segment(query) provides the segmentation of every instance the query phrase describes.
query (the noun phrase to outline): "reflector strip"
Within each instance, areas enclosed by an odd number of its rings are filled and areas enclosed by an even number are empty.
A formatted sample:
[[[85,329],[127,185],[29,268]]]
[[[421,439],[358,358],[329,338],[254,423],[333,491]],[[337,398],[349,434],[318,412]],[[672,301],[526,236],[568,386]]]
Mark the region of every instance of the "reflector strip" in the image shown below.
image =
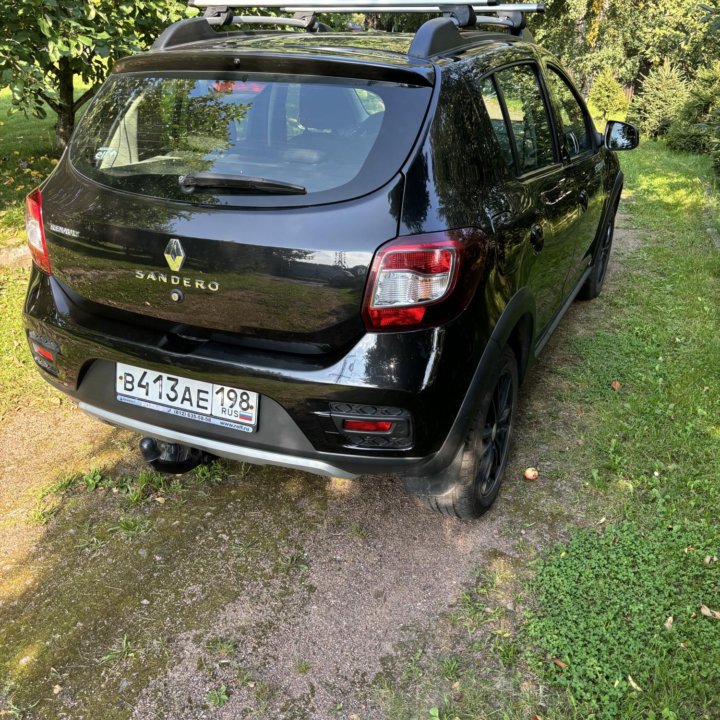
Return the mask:
[[[350,431],[361,432],[389,432],[393,425],[392,421],[381,421],[361,420],[345,419],[343,422],[343,428]]]

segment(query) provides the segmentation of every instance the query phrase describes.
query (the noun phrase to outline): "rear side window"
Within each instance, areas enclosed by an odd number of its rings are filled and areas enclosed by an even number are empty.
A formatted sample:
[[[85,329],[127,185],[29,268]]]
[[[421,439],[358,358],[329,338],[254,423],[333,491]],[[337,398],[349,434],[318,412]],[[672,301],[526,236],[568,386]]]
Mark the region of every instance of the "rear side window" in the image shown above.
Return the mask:
[[[566,81],[554,68],[549,67],[546,76],[549,88],[560,116],[565,146],[569,156],[574,157],[591,150],[593,146],[589,129],[589,121],[575,94]]]
[[[318,83],[308,78],[268,76],[216,77],[188,73],[160,75],[122,75],[111,77],[78,126],[71,148],[71,161],[80,172],[101,183],[122,190],[166,198],[205,203],[246,204],[246,196],[283,194],[283,202],[313,194],[317,202],[349,198],[380,187],[398,172],[417,135],[431,94],[429,88],[356,80],[324,80]],[[187,177],[203,179],[197,186],[187,185]],[[250,186],[247,177],[268,181]]]
[[[481,96],[495,135],[501,150],[503,158],[506,164],[510,169],[514,168],[514,160],[512,148],[512,140],[509,134],[508,130],[498,96],[492,79],[488,77],[483,80],[481,84]]]
[[[547,109],[535,70],[529,65],[517,65],[498,71],[495,76],[509,119],[520,174],[524,174],[551,164],[555,162],[551,128]]]

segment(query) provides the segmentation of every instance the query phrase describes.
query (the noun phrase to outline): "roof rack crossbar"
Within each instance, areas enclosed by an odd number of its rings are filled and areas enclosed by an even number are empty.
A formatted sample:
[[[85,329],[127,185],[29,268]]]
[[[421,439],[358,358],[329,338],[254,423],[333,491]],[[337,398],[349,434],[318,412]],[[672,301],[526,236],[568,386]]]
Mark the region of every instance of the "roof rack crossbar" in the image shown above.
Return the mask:
[[[331,31],[331,27],[319,21],[313,12],[307,11],[302,12],[296,12],[293,17],[258,16],[222,15],[215,15],[205,18],[210,25],[220,26],[239,25],[272,25],[294,27],[298,27],[307,30],[308,32]]]
[[[229,0],[219,6],[216,0],[188,0],[189,7],[210,8],[216,13],[231,8],[266,8],[286,10],[307,10],[341,12],[398,12],[425,13],[442,12],[443,7],[451,3],[444,3],[437,0],[361,0],[354,2],[343,2],[343,0],[316,0],[309,2],[305,0]],[[466,5],[471,5],[476,11],[493,13],[514,11],[529,12],[543,12],[545,3],[503,3],[496,0],[473,0]]]

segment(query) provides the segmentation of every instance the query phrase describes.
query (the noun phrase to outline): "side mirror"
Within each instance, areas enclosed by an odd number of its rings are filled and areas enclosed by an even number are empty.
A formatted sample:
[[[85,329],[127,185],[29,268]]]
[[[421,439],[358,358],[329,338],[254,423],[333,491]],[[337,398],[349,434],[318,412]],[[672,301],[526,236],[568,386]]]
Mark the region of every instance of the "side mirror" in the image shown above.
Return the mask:
[[[631,150],[637,147],[639,143],[639,134],[637,129],[632,125],[618,121],[609,121],[606,127],[604,137],[604,144],[607,149],[615,151]]]

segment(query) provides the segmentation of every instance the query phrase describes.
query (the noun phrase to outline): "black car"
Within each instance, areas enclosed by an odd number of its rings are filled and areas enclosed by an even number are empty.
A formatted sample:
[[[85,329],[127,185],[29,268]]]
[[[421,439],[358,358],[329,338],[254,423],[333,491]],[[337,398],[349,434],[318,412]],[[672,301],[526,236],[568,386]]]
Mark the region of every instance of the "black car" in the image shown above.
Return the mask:
[[[604,136],[596,132],[583,100],[560,64],[523,31],[525,15],[515,6],[487,9],[492,15],[479,18],[471,6],[443,7],[414,34],[335,32],[309,13],[283,18],[240,18],[220,7],[167,28],[149,52],[120,61],[85,113],[55,172],[27,198],[27,232],[34,262],[24,309],[28,343],[43,376],[97,419],[142,433],[141,451],[158,469],[181,473],[212,455],[348,478],[363,474],[399,474],[410,492],[432,508],[463,519],[483,514],[498,493],[508,453],[519,385],[575,296],[594,298],[602,289],[623,180],[614,151],[638,144],[634,127],[610,122]],[[291,29],[242,30],[247,21]]]

